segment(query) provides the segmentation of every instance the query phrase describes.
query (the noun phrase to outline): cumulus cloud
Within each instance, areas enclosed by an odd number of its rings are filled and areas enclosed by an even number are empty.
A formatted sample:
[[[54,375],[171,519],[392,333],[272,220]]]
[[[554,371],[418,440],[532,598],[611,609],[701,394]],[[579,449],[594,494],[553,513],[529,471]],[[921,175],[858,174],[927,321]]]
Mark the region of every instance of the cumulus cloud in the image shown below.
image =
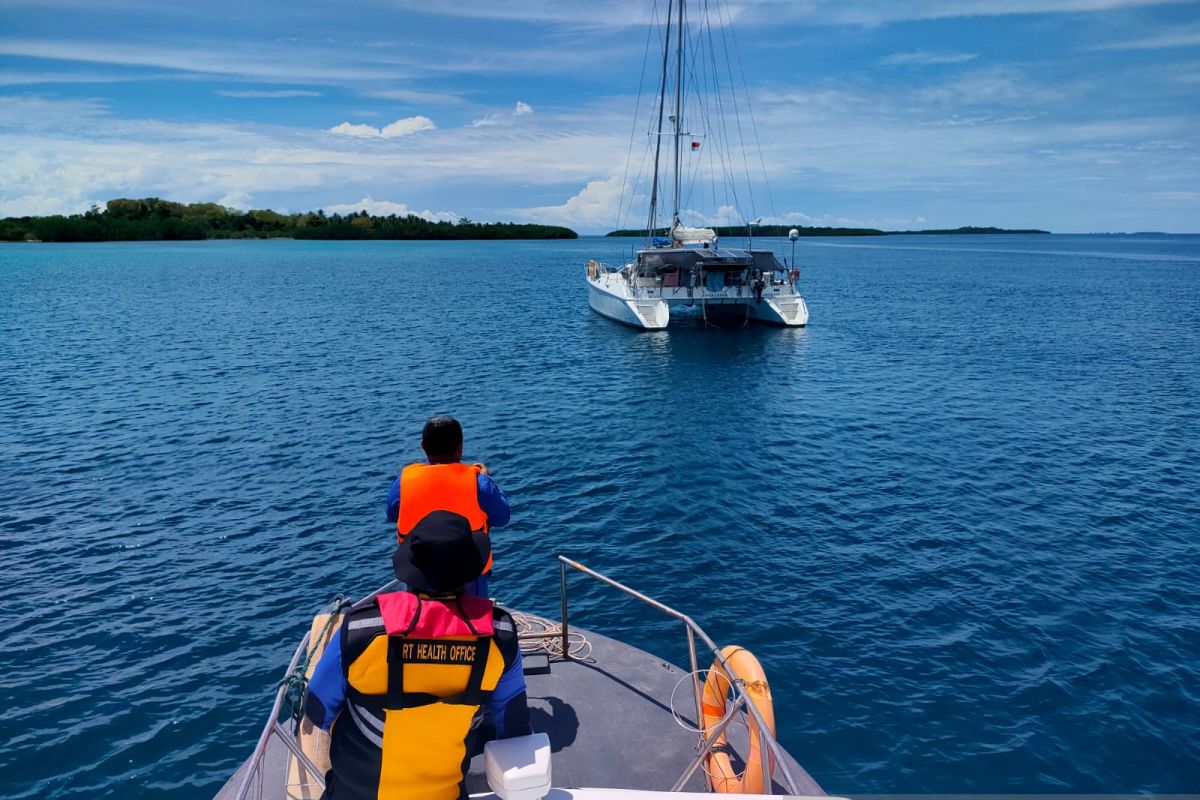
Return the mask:
[[[389,216],[394,214],[399,217],[414,215],[433,222],[457,222],[461,215],[448,211],[441,211],[435,212],[428,209],[418,211],[403,203],[385,200],[376,200],[368,196],[355,203],[326,205],[323,210],[327,213],[347,214],[364,210],[374,216]]]
[[[380,129],[364,124],[352,124],[348,122],[344,122],[327,130],[329,133],[358,138],[378,138],[383,135]]]
[[[427,117],[419,115],[398,120],[382,128],[380,132],[383,138],[392,138],[404,136],[426,130],[434,130],[437,126]]]
[[[357,138],[396,138],[410,135],[421,131],[437,129],[435,123],[427,117],[420,115],[401,119],[380,128],[364,124],[352,124],[347,121],[328,129],[329,133]]]
[[[534,110],[530,105],[522,101],[518,101],[515,106],[514,115],[532,114]]]
[[[244,211],[251,209],[251,195],[245,191],[236,190],[226,194],[217,201],[219,205]]]
[[[520,217],[550,224],[560,224],[587,230],[607,229],[614,227],[620,211],[622,198],[621,194],[622,182],[619,177],[614,176],[606,179],[590,181],[580,190],[560,205],[515,209],[508,212]]]

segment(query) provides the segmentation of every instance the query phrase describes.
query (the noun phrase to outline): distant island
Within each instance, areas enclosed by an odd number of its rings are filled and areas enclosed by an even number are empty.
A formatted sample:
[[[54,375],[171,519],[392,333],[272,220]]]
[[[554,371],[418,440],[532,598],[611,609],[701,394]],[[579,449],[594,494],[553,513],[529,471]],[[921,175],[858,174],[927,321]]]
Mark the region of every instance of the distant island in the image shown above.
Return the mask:
[[[783,225],[755,225],[753,235],[768,237],[788,236],[790,230],[795,227],[801,236],[879,236],[888,235],[885,231],[863,228],[807,227]],[[746,225],[739,226],[722,226],[712,228],[719,237],[732,237],[745,236],[747,232]],[[607,233],[607,237],[646,237],[646,229],[624,229]],[[654,236],[664,238],[668,236],[669,229],[665,227],[654,231]]]
[[[1050,231],[1035,229],[1005,229],[993,227],[985,227],[966,226],[953,229],[937,229],[906,231],[890,231],[887,235],[917,235],[934,234],[938,235],[957,234],[1025,234],[1050,235]]]
[[[865,228],[819,227],[807,227],[799,225],[761,225],[754,228],[754,235],[766,237],[786,237],[793,228],[803,237],[859,236],[975,234],[1049,234],[1049,231],[1033,229],[1005,229],[993,227],[966,226],[954,229],[938,229],[907,231],[887,231]],[[732,237],[745,236],[747,232],[746,226],[724,226],[712,228],[721,237]],[[624,229],[611,232],[605,235],[611,237],[644,237],[646,233],[645,229],[639,230]],[[662,228],[654,232],[655,236],[665,238],[668,234],[668,228]]]
[[[11,217],[0,220],[0,241],[82,242],[278,238],[337,240],[492,240],[515,239],[578,239],[577,232],[564,227],[530,224],[476,222],[463,218],[455,222],[434,222],[415,215],[372,216],[365,211],[327,215],[322,211],[286,215],[268,210],[239,211],[213,203],[184,204],[155,198],[110,200],[103,211],[97,205],[84,214],[35,217]]]

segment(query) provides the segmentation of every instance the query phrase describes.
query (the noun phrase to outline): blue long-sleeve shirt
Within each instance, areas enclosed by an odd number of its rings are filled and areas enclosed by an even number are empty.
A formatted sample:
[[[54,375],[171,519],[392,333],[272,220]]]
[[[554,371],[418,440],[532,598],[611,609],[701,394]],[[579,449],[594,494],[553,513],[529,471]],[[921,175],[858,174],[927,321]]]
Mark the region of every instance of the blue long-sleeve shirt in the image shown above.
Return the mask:
[[[343,677],[341,629],[335,632],[318,663],[308,684],[305,702],[305,714],[320,728],[328,731],[336,718],[344,709],[346,701],[346,685]],[[508,720],[506,713],[510,703],[526,692],[521,653],[518,645],[510,654],[506,654],[506,667],[491,697],[487,711],[496,730],[497,739],[528,734],[528,714],[523,699],[519,708],[525,713],[518,713],[515,721]]]
[[[487,515],[489,527],[496,528],[504,526],[510,521],[511,511],[509,501],[503,492],[489,475],[480,472],[477,477],[477,496],[480,507]],[[387,521],[393,523],[398,520],[400,501],[400,479],[398,475],[390,487],[387,505]]]

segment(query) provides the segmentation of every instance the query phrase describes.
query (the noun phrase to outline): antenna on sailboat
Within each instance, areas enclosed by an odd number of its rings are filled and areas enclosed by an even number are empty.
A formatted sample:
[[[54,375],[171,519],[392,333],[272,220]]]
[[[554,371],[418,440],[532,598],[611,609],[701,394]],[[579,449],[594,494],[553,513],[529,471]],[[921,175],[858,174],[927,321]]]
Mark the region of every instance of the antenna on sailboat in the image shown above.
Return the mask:
[[[788,237],[792,245],[791,262],[791,266],[795,268],[795,244],[799,237],[799,231],[795,228],[789,229]]]
[[[752,245],[753,227],[760,224],[763,220],[763,217],[760,217],[755,220],[747,222],[748,238],[748,245],[747,249],[748,251],[752,249]]]

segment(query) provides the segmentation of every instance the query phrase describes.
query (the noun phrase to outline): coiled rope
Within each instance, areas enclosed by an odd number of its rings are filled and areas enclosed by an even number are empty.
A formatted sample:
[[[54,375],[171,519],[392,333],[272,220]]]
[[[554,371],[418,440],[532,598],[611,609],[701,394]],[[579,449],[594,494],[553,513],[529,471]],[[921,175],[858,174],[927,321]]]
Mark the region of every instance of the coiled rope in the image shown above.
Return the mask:
[[[523,655],[538,654],[546,654],[553,658],[563,659],[562,636],[562,624],[541,617],[521,612],[510,611],[517,628],[520,647]],[[589,640],[581,633],[570,629],[567,639],[567,656],[574,660],[583,660],[590,657],[592,646]]]

